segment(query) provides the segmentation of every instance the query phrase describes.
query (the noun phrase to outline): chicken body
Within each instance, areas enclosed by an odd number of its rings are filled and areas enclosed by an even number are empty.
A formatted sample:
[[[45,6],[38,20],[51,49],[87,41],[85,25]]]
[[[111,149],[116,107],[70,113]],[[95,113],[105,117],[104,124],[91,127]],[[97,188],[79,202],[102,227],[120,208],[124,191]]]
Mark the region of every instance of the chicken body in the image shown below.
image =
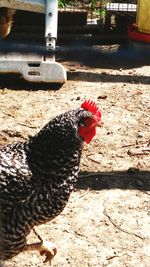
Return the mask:
[[[4,260],[9,259],[25,249],[26,243],[26,238],[32,228],[36,225],[48,222],[57,216],[64,208],[68,200],[78,176],[81,153],[83,146],[83,139],[79,134],[80,123],[83,127],[83,121],[91,117],[91,113],[80,108],[75,110],[67,112],[58,116],[51,121],[36,135],[27,142],[8,145],[3,147],[0,151],[0,200],[1,218],[2,222],[0,232],[1,230],[3,249],[0,258]]]

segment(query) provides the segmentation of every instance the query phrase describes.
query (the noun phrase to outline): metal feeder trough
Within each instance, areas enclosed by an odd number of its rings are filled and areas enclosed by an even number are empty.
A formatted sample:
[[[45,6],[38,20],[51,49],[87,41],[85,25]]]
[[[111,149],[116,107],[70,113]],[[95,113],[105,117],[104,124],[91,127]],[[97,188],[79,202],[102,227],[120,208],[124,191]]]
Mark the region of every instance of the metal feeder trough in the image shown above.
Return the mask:
[[[35,51],[39,46],[33,42],[32,47],[32,53],[30,50],[30,46],[22,44],[27,49],[27,53],[21,52],[19,48],[17,51],[17,47],[21,48],[19,44],[14,44],[15,48],[14,52],[12,48],[13,44],[12,43],[9,50],[9,42],[6,37],[6,39],[0,40],[0,45],[1,43],[3,48],[7,47],[7,54],[5,49],[0,49],[0,73],[20,73],[25,80],[32,82],[57,83],[65,83],[67,79],[66,75],[66,71],[64,67],[59,63],[55,61],[55,51],[57,36],[58,14],[58,0],[0,0],[0,8],[6,8],[15,9],[17,13],[18,11],[22,11],[41,13],[45,14],[45,24],[44,49],[39,52],[41,53],[35,53],[34,48],[35,44]]]

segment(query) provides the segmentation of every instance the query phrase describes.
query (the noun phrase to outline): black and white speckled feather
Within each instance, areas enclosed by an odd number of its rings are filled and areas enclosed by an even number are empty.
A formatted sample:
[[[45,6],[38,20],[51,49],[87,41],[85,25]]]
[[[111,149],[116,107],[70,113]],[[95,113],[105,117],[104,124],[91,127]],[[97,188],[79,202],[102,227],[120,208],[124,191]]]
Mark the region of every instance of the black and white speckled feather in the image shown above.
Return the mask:
[[[1,259],[7,259],[12,257],[24,249],[26,242],[26,237],[34,226],[49,221],[59,214],[64,208],[72,191],[78,175],[81,153],[83,145],[83,141],[78,132],[79,126],[83,123],[85,119],[91,116],[91,113],[80,108],[75,110],[67,112],[58,116],[52,120],[36,135],[27,142],[8,145],[3,147],[0,151],[0,204],[2,224],[1,227],[1,233],[3,241],[3,252],[0,256]]]

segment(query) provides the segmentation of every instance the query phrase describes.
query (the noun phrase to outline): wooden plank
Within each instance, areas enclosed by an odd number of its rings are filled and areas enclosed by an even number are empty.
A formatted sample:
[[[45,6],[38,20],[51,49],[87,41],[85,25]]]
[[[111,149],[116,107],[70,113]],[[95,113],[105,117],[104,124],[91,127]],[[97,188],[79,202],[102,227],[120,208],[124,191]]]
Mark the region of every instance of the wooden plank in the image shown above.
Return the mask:
[[[32,11],[34,12],[45,13],[45,1],[43,0],[35,0],[37,1],[33,0],[1,0],[0,3],[0,7],[5,7],[21,10]]]

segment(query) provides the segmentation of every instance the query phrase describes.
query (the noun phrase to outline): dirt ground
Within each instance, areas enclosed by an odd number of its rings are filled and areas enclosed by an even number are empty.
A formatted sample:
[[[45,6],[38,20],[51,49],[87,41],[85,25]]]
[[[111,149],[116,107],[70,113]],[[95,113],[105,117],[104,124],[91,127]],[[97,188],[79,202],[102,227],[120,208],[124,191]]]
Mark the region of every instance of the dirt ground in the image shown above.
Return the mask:
[[[98,49],[91,51],[85,50],[70,54],[68,59],[60,55],[58,59],[68,69],[68,82],[58,89],[51,85],[32,85],[11,76],[0,77],[0,140],[1,144],[23,140],[33,135],[54,116],[70,109],[78,107],[84,99],[91,99],[95,101],[102,111],[103,128],[97,130],[97,135],[89,145],[85,145],[81,162],[81,173],[75,191],[71,196],[68,204],[62,213],[53,222],[35,228],[44,239],[54,241],[58,247],[58,252],[51,265],[55,267],[106,267],[150,267],[150,261],[150,67],[144,58],[135,58],[124,51],[120,53],[117,47],[111,47],[111,54],[107,47],[100,47],[105,52],[99,53]],[[49,263],[43,264],[43,258],[37,253],[22,253],[4,264],[10,267],[31,267],[49,266]],[[29,237],[29,243],[37,239],[32,232]]]

